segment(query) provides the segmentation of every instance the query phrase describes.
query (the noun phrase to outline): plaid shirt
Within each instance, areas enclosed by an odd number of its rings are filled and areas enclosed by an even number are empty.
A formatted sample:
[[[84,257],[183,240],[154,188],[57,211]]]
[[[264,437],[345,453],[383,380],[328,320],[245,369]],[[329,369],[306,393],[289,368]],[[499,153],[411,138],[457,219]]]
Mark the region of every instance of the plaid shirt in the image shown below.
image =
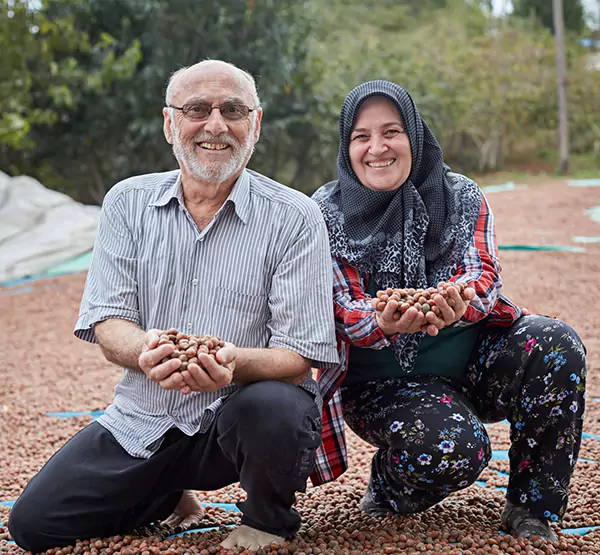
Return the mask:
[[[323,417],[322,442],[317,451],[316,467],[310,479],[315,486],[335,479],[347,469],[347,453],[340,389],[348,368],[348,356],[351,345],[376,349],[387,347],[391,345],[377,324],[374,311],[370,303],[371,297],[365,293],[368,286],[368,277],[361,277],[353,267],[338,259],[333,259],[333,293],[337,340],[340,363],[335,369],[318,369],[318,383],[324,402]],[[454,275],[450,281],[466,283],[476,291],[476,296],[471,302],[464,316],[454,325],[466,326],[487,318],[487,323],[499,326],[510,326],[525,312],[500,293],[502,285],[493,216],[484,196],[481,211],[477,222],[473,239]]]

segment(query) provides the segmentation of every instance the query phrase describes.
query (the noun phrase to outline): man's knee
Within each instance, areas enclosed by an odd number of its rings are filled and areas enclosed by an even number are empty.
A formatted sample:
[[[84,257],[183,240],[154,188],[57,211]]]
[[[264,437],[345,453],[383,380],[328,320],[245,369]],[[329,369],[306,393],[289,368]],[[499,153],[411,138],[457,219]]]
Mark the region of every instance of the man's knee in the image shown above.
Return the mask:
[[[272,471],[285,474],[288,481],[300,476],[304,482],[314,463],[316,450],[321,440],[321,414],[312,396],[300,388],[283,382],[265,381],[249,385],[239,391],[225,404],[218,420],[219,442],[222,448],[229,453],[244,453],[245,461],[251,464],[258,464],[267,472],[267,465]]]
[[[271,436],[271,441],[277,436],[294,434],[298,430],[302,430],[306,425],[305,418],[308,411],[318,417],[314,400],[310,394],[298,387],[287,383],[275,381],[264,381],[251,384],[242,388],[225,405],[222,416],[227,420],[235,419],[239,429],[247,433],[267,434]]]
[[[44,527],[42,520],[43,516],[39,514],[37,508],[39,504],[21,497],[13,507],[9,516],[8,527],[10,534],[17,545],[26,551],[30,551],[35,553],[43,551],[56,546],[51,544],[41,531]]]

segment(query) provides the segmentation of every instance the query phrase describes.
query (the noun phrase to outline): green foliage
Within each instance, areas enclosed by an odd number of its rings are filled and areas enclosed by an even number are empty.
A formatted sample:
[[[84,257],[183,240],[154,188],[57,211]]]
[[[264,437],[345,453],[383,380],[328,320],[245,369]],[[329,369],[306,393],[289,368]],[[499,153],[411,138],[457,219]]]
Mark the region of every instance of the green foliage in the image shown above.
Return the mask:
[[[358,18],[353,14],[347,17],[357,23],[338,22],[338,28],[349,29],[348,33],[314,45],[314,53],[322,67],[323,78],[318,89],[326,101],[320,105],[321,114],[328,105],[327,119],[321,118],[320,123],[327,122],[328,144],[337,145],[337,116],[343,98],[351,88],[367,79],[384,78],[393,80],[408,90],[441,144],[446,158],[454,168],[465,171],[495,171],[509,160],[531,157],[538,147],[555,149],[557,117],[555,54],[553,38],[549,31],[524,21],[513,19],[496,20],[489,17],[473,3],[449,0],[447,8],[428,13],[427,19],[413,17],[400,6],[385,14],[385,21],[398,21],[395,31],[378,22],[384,20],[380,12],[372,11],[370,18]],[[592,91],[600,89],[600,72],[591,70],[586,53],[573,42],[569,47],[569,80],[570,118],[574,147],[578,153],[597,149],[600,120],[600,97]],[[328,148],[328,157],[333,156],[333,148]]]
[[[162,132],[165,84],[173,71],[207,58],[228,60],[256,76],[264,114],[261,137],[250,167],[307,193],[336,176],[339,112],[343,99],[355,85],[371,79],[391,79],[407,89],[436,135],[452,168],[464,171],[495,171],[511,161],[527,159],[544,152],[549,165],[556,159],[556,79],[553,38],[550,29],[529,17],[492,18],[489,0],[382,0],[368,4],[361,0],[211,0],[193,3],[185,0],[43,0],[33,9],[30,0],[0,0],[0,169],[12,173],[26,173],[85,202],[99,202],[112,184],[130,175],[172,169],[177,165]],[[588,51],[579,47],[573,34],[568,45],[568,81],[569,113],[573,152],[582,161],[598,160],[600,151],[600,73],[591,66]],[[528,15],[534,5],[543,8],[552,2],[519,1],[514,6]],[[565,1],[566,12],[579,2]]]
[[[538,20],[539,23],[554,33],[553,8],[553,4],[552,0],[513,0],[514,14],[519,17],[532,17]],[[583,6],[581,0],[563,0],[564,22],[566,30],[574,33],[579,34],[585,29],[585,18]]]
[[[68,24],[61,36],[68,40],[74,28],[86,42],[71,42],[69,56],[57,55],[55,47],[51,48],[59,75],[67,77],[68,88],[61,79],[45,95],[51,102],[64,108],[51,127],[33,126],[26,134],[36,147],[27,160],[29,173],[44,175],[46,182],[75,194],[82,200],[99,202],[112,184],[132,174],[172,169],[176,163],[162,133],[162,111],[166,81],[174,71],[206,58],[225,59],[251,72],[256,77],[265,114],[262,140],[253,161],[254,166],[274,170],[272,151],[288,174],[302,162],[298,142],[315,140],[314,134],[305,120],[311,98],[304,91],[310,89],[298,71],[305,55],[303,38],[308,34],[307,19],[302,17],[303,2],[291,0],[231,0],[191,3],[187,0],[91,0],[86,2],[74,0],[48,1],[41,10],[49,25]],[[61,172],[47,173],[49,167],[61,167]],[[77,192],[68,188],[76,182]]]
[[[35,10],[27,0],[0,0],[0,75],[0,100],[1,112],[0,127],[1,165],[10,170],[16,168],[17,173],[30,168],[26,158],[35,157],[38,135],[46,133],[50,135],[74,112],[88,93],[101,94],[106,92],[116,80],[129,78],[140,58],[140,45],[134,42],[121,52],[115,50],[114,43],[108,34],[99,40],[90,40],[88,33],[77,27],[73,16],[68,13],[79,1],[45,0]]]

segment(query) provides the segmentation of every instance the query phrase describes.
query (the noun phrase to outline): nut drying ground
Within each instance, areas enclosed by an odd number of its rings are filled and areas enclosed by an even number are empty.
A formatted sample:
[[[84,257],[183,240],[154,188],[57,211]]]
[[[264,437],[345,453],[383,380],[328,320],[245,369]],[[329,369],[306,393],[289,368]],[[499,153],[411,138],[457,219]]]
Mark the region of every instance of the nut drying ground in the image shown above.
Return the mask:
[[[0,290],[0,316],[3,334],[0,344],[0,500],[15,499],[33,474],[73,434],[91,421],[91,417],[54,418],[43,415],[48,411],[86,411],[105,408],[122,373],[103,359],[97,346],[83,343],[72,336],[85,276],[80,274],[33,283],[33,291]],[[369,460],[374,450],[354,436],[349,436],[350,470],[336,482],[298,495],[298,507],[305,520],[296,540],[283,547],[272,546],[260,553],[330,554],[447,553],[459,554],[558,553],[581,553],[600,554],[600,529],[581,537],[559,532],[559,544],[549,545],[514,538],[498,533],[503,494],[497,487],[506,487],[507,479],[508,461],[494,459],[481,477],[487,486],[473,485],[425,513],[404,518],[392,517],[379,521],[362,515],[356,507],[368,478]],[[588,244],[584,253],[501,251],[504,286],[503,292],[531,311],[552,315],[572,323],[587,345],[589,370],[585,432],[600,436],[600,388],[600,337],[595,303],[600,272],[600,245]],[[600,226],[585,216],[584,211],[598,202],[595,189],[569,188],[562,182],[554,182],[488,196],[496,217],[499,244],[570,244],[571,236],[600,236]],[[137,535],[97,538],[63,549],[50,551],[48,555],[117,553],[127,554],[184,553],[205,555],[219,552],[218,543],[227,533],[224,529],[168,540],[158,530],[140,530]],[[600,526],[600,462],[582,463],[577,465],[565,527]],[[202,501],[234,502],[245,497],[237,485],[215,492],[198,492]],[[505,450],[509,447],[508,427],[496,423],[488,428],[494,449]],[[236,523],[240,517],[216,508],[209,511],[206,523],[228,525]],[[600,461],[600,439],[583,439],[580,457]],[[7,527],[0,527],[0,553],[23,553],[7,542]],[[0,522],[6,522],[10,509],[0,505]]]

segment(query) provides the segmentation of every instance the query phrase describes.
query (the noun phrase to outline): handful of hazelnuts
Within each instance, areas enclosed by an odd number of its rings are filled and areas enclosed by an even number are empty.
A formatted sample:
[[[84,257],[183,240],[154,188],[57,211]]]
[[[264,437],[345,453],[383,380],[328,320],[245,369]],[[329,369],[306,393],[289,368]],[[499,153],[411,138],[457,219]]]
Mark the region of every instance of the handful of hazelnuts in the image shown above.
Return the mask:
[[[199,364],[197,356],[203,353],[208,355],[216,360],[216,353],[225,345],[224,341],[217,337],[194,335],[190,335],[180,332],[175,327],[160,333],[158,345],[171,344],[176,348],[170,356],[163,359],[162,362],[177,358],[182,361],[179,371],[186,370],[189,364]]]
[[[402,288],[395,289],[391,288],[377,292],[376,295],[379,300],[376,305],[376,310],[380,311],[384,310],[388,301],[393,300],[399,302],[398,307],[393,316],[394,320],[399,320],[404,312],[405,312],[412,306],[424,314],[426,314],[431,311],[438,317],[441,313],[440,309],[435,303],[434,297],[438,294],[445,298],[449,306],[453,307],[455,303],[447,291],[448,287],[452,286],[457,289],[459,294],[463,300],[467,301],[464,295],[464,291],[468,286],[463,283],[440,282],[437,287],[430,287],[426,289]]]

